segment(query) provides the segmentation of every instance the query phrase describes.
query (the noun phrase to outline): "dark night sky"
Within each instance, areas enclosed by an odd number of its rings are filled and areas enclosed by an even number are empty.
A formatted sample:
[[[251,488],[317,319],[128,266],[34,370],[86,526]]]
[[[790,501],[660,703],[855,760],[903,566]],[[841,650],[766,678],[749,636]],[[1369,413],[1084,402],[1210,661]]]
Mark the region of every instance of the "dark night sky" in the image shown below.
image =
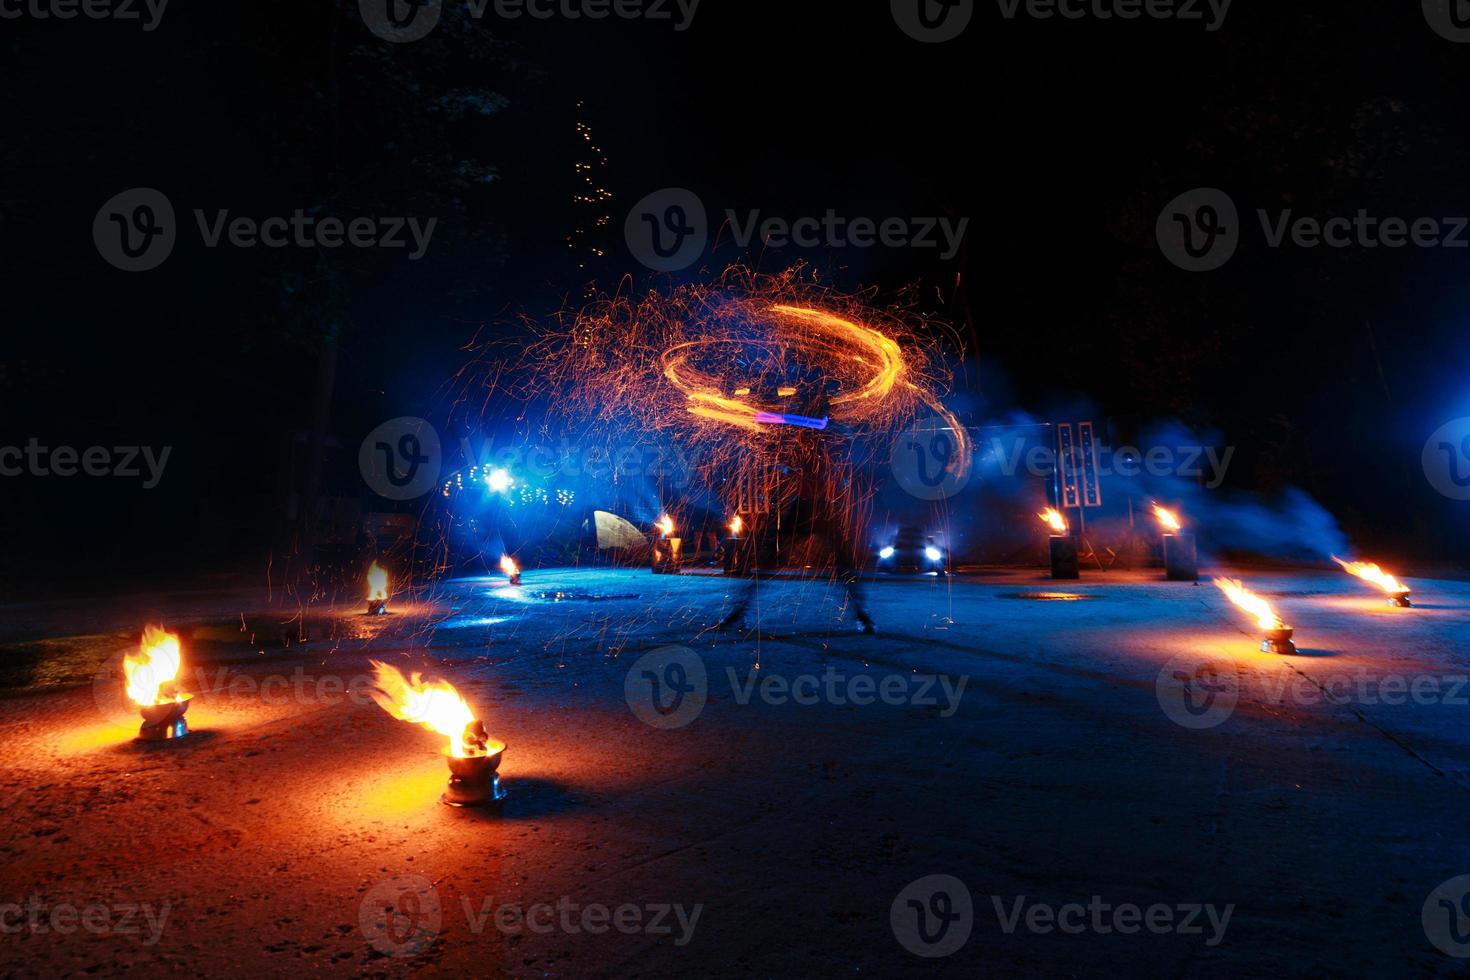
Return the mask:
[[[704,268],[744,259],[770,271],[804,258],[841,286],[919,287],[924,309],[963,324],[962,278],[975,324],[968,378],[977,422],[1017,408],[1041,416],[1086,400],[1100,416],[1184,419],[1243,446],[1234,482],[1247,489],[1304,486],[1362,536],[1394,541],[1401,552],[1448,558],[1463,538],[1458,510],[1428,489],[1418,469],[1419,448],[1439,423],[1470,412],[1462,285],[1470,251],[1269,250],[1256,226],[1225,270],[1192,276],[1165,262],[1153,239],[1154,218],[1174,195],[1204,184],[1228,189],[1243,213],[1292,207],[1305,214],[1449,215],[1470,213],[1470,156],[1462,105],[1469,51],[1430,32],[1417,5],[1349,2],[1311,10],[1239,3],[1217,34],[1195,24],[1004,21],[988,3],[961,40],[919,45],[898,31],[885,4],[703,2],[689,31],[649,22],[479,24],[479,42],[496,45],[472,59],[456,35],[399,48],[370,37],[351,3],[295,2],[177,5],[150,34],[134,23],[5,21],[3,250],[7,305],[0,442],[173,445],[168,479],[155,491],[114,480],[5,479],[1,585],[18,591],[130,569],[158,578],[263,568],[279,530],[288,434],[307,426],[316,360],[313,322],[327,295],[347,317],[332,421],[345,445],[386,417],[428,413],[477,329],[513,337],[516,314],[545,315],[581,293],[583,281],[566,257],[576,101],[608,153],[614,228],[630,203],[661,186],[689,186],[711,207],[780,215],[970,216],[969,249],[958,262],[915,251],[720,251]],[[330,200],[339,212],[443,214],[444,234],[424,261],[376,260],[339,267],[334,292],[302,257],[203,249],[191,229],[162,269],[128,276],[100,260],[89,233],[94,213],[114,193],[138,185],[163,189],[183,216],[196,207],[265,216]],[[425,108],[437,93],[493,89],[508,105],[489,117],[448,118]],[[615,234],[599,275],[606,286],[640,270]],[[458,186],[443,176],[465,159],[496,167],[495,183]]]

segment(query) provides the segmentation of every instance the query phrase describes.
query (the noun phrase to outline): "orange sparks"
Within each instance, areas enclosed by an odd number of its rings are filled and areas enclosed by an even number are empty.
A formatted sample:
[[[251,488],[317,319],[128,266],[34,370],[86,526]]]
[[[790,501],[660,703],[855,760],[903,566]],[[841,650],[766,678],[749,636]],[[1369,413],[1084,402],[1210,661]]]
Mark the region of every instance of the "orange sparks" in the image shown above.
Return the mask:
[[[1255,617],[1258,626],[1265,630],[1277,630],[1285,627],[1285,623],[1275,612],[1268,602],[1247,589],[1242,582],[1234,579],[1213,579],[1215,585],[1238,607]]]
[[[388,597],[389,579],[388,572],[375,561],[370,566],[367,573],[367,580],[369,592],[367,598],[369,602],[387,601]]]
[[[145,630],[139,650],[136,654],[130,653],[125,656],[123,664],[128,697],[140,706],[183,702],[185,698],[177,689],[177,681],[181,667],[181,651],[178,637],[158,627],[148,626]]]
[[[1068,533],[1069,526],[1064,516],[1054,508],[1048,508],[1038,514],[1039,518],[1048,525],[1055,534],[1064,535]]]
[[[372,660],[376,688],[369,692],[379,706],[394,718],[422,726],[447,737],[449,754],[456,758],[466,758],[483,753],[483,749],[475,744],[470,726],[476,721],[473,711],[448,681],[425,682],[417,671],[408,679],[396,667]]]
[[[950,351],[959,349],[959,334],[917,313],[912,296],[882,307],[868,294],[845,294],[826,286],[804,266],[771,275],[732,266],[709,282],[599,296],[582,309],[565,311],[510,363],[497,359],[490,347],[457,384],[463,393],[482,383],[526,400],[548,395],[547,428],[576,429],[583,443],[616,456],[632,434],[691,452],[690,491],[726,501],[731,510],[747,511],[747,500],[770,500],[781,507],[804,486],[784,476],[799,470],[821,482],[820,495],[857,536],[869,517],[876,491],[871,475],[880,454],[901,452],[907,430],[947,432],[946,476],[964,477],[972,468],[973,437],[942,401],[953,383]],[[661,521],[652,537],[679,533]]]
[[[1176,513],[1156,504],[1151,507],[1155,517],[1166,532],[1174,533],[1182,530],[1182,524]]]
[[[1406,596],[1411,593],[1409,587],[1375,563],[1367,562],[1349,562],[1333,556],[1333,560],[1345,570],[1355,576],[1376,585],[1389,595],[1399,595]]]

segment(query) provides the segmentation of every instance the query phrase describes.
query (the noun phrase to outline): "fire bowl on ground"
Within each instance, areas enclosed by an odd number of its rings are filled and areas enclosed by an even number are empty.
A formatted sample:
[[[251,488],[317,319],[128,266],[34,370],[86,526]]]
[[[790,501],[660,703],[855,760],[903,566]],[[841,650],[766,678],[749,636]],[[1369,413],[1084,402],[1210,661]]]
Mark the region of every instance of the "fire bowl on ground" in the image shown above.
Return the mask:
[[[1286,655],[1297,654],[1297,648],[1293,641],[1294,629],[1289,626],[1282,626],[1266,631],[1261,647],[1262,652]]]
[[[181,738],[189,732],[185,717],[191,698],[187,697],[180,700],[139,707],[144,721],[137,737],[142,741],[155,742]]]
[[[500,782],[498,768],[506,747],[505,742],[489,741],[487,754],[462,758],[450,757],[448,761],[451,774],[448,787],[440,800],[447,805],[457,807],[473,807],[499,805],[505,798],[507,794]]]

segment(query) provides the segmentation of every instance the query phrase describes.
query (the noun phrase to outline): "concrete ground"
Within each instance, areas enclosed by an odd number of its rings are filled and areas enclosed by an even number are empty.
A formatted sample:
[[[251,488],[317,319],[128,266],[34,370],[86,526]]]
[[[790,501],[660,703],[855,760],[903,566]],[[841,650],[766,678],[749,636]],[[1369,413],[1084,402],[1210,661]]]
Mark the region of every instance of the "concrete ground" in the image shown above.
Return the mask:
[[[1298,656],[1261,654],[1251,622],[1211,586],[1161,583],[1142,573],[1106,573],[1059,585],[1026,571],[875,582],[869,593],[880,636],[857,635],[840,589],[825,581],[763,581],[749,632],[710,632],[728,606],[731,579],[638,572],[536,571],[516,590],[499,580],[457,580],[393,602],[393,616],[369,619],[355,608],[284,613],[251,596],[189,595],[3,609],[0,727],[0,975],[187,975],[765,976],[1034,975],[1302,976],[1459,974],[1470,950],[1470,885],[1440,885],[1469,871],[1470,584],[1415,579],[1417,608],[1399,611],[1342,573],[1249,574],[1250,583],[1298,628]],[[501,769],[510,795],[501,814],[444,807],[443,738],[390,717],[361,694],[371,656],[451,680],[508,749]],[[177,743],[137,744],[135,715],[118,701],[117,658],[148,618],[162,618],[183,637],[193,733]]]

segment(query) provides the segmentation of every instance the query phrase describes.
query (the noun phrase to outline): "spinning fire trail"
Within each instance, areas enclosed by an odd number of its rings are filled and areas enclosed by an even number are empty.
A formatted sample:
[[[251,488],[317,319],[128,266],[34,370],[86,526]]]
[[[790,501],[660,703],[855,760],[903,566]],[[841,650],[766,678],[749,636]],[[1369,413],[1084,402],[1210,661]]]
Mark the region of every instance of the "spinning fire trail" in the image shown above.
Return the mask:
[[[838,512],[854,537],[865,523],[872,490],[855,477],[861,465],[888,451],[898,433],[921,417],[936,416],[953,431],[958,447],[948,467],[961,473],[970,463],[967,433],[941,400],[952,379],[930,325],[903,310],[877,308],[863,299],[832,292],[795,270],[771,277],[736,268],[711,285],[686,285],[637,297],[614,296],[565,316],[530,349],[515,375],[526,379],[523,398],[549,397],[557,407],[547,424],[574,427],[581,438],[613,447],[633,434],[650,435],[698,451],[694,490],[717,500],[726,513],[751,513],[753,536],[760,533],[760,514],[776,513],[798,493]]]

